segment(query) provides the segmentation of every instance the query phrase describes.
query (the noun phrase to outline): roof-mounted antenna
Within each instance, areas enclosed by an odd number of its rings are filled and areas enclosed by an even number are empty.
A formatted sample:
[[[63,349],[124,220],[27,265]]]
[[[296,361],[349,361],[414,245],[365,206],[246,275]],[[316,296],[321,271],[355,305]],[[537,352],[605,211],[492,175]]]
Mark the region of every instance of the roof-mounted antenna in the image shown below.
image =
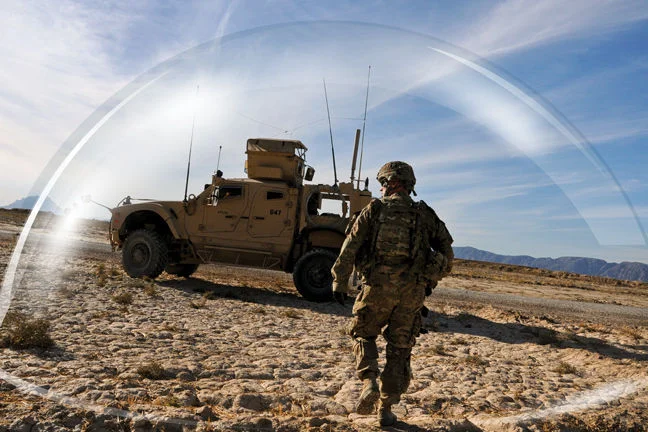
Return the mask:
[[[215,173],[216,177],[218,178],[222,177],[223,173],[221,172],[219,168],[220,164],[222,148],[222,145],[220,145],[219,148],[218,158],[217,165]]]
[[[362,165],[363,153],[364,143],[365,131],[367,112],[369,89],[371,67],[369,64],[368,71],[367,86],[366,95],[364,115],[363,121],[362,134],[361,144],[360,159],[358,171],[358,183],[357,187],[360,188],[361,175]]]
[[[190,171],[190,166],[193,140],[195,124],[196,112],[196,108],[199,89],[199,84],[196,90],[196,100],[194,106],[194,110],[192,124],[189,153],[185,189],[184,198],[183,202],[187,203],[187,198],[188,186]]]
[[[337,186],[338,181],[336,169],[336,163],[334,149],[332,131],[331,121],[327,93],[325,81],[324,77],[323,79],[324,89],[326,104],[328,118],[330,135],[332,154],[334,174],[334,186]]]
[[[360,139],[361,130],[357,128],[356,132],[354,144],[354,148],[352,161],[351,174],[350,178],[351,182],[351,185],[353,185],[355,180],[354,174],[355,175],[357,156],[359,143]]]

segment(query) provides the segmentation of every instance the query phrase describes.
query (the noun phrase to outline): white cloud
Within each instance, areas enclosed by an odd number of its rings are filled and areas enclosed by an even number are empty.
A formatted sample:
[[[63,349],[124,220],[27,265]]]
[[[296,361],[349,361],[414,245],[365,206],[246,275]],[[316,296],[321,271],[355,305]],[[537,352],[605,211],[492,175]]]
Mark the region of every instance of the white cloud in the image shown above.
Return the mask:
[[[469,29],[467,36],[456,38],[460,45],[480,54],[488,56],[507,54],[567,38],[592,36],[615,30],[622,26],[648,19],[648,10],[644,1],[640,0],[617,1],[595,0],[574,0],[566,2],[561,0],[509,0],[500,3],[488,12],[484,18]]]
[[[113,72],[108,51],[120,45],[119,36],[132,18],[116,10],[100,11],[85,7],[80,3],[64,0],[56,3],[4,2],[0,20],[1,31],[0,56],[3,60],[3,66],[0,70],[0,80],[3,84],[0,93],[0,158],[7,163],[11,162],[11,171],[5,170],[0,175],[0,182],[13,185],[10,191],[2,188],[0,202],[16,199],[16,191],[25,196],[30,183],[41,170],[63,140],[96,106],[125,83],[124,78]],[[18,148],[19,153],[10,158],[7,148]],[[16,176],[16,170],[22,174]]]
[[[498,184],[485,185],[481,184],[470,187],[462,187],[453,191],[442,197],[436,199],[430,203],[436,210],[437,208],[450,220],[471,219],[470,215],[474,215],[481,214],[482,210],[488,208],[494,203],[503,201],[511,198],[524,196],[542,185],[534,182],[528,183],[520,182],[506,185]]]

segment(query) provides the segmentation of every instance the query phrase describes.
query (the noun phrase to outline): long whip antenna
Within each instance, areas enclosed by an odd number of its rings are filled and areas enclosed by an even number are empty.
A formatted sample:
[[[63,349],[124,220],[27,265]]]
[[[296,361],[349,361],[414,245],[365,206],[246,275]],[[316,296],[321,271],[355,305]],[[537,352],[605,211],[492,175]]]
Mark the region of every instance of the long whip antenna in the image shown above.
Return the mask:
[[[330,113],[326,86],[324,77],[323,79],[324,89],[326,104],[328,118],[330,135],[332,154],[334,174],[334,185],[337,186],[338,181],[336,167],[336,163],[334,150],[332,130]]]
[[[360,153],[360,158],[358,172],[358,190],[360,187],[361,175],[362,165],[363,153],[364,143],[365,131],[367,112],[369,89],[371,67],[369,64],[368,71],[367,85],[366,96],[364,114],[362,132],[361,146]]]
[[[217,172],[218,172],[220,164],[221,155],[222,147],[222,146],[223,145],[219,146],[219,151],[217,165]]]
[[[188,162],[186,181],[184,196],[184,202],[187,202],[188,185],[190,172],[190,167],[192,151],[192,147],[194,134],[195,123],[196,113],[196,107],[197,103],[195,103],[194,106],[194,110],[192,124],[190,143]],[[199,84],[196,90],[196,102],[197,102],[198,95],[199,89]]]

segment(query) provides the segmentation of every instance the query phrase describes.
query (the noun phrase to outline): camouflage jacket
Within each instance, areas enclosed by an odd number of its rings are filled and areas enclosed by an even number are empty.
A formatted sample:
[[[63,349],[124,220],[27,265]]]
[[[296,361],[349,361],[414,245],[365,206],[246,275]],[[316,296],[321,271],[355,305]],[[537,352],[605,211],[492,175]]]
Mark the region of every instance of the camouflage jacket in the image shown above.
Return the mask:
[[[333,292],[348,292],[348,281],[358,257],[363,248],[367,248],[377,229],[377,221],[385,198],[373,200],[361,211],[347,231],[347,236],[343,244],[338,258],[331,271],[334,279],[333,284]],[[432,209],[422,202],[418,207],[423,209],[422,214],[422,221],[429,245],[437,252],[444,256],[445,268],[440,272],[444,275],[451,272],[454,255],[451,245],[453,240],[445,225]],[[403,199],[407,204],[414,202],[409,195],[400,192],[397,197],[393,195],[389,198]],[[367,274],[361,274],[365,283]],[[358,269],[362,273],[366,273],[367,269]]]

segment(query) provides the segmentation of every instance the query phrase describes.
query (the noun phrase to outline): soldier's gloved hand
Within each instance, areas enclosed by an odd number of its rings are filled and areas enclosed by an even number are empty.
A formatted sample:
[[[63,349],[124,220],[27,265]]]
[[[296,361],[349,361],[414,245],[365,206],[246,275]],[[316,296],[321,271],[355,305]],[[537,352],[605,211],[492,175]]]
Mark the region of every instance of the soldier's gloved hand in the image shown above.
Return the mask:
[[[426,297],[431,295],[434,288],[436,288],[436,287],[438,283],[439,282],[435,281],[430,283],[425,287],[425,295]]]
[[[343,306],[345,305],[345,302],[348,297],[348,293],[334,291],[333,294],[334,298],[336,301],[338,303]]]
[[[446,263],[443,269],[443,277],[447,276],[452,272],[453,264],[453,260],[447,260],[446,258]]]

